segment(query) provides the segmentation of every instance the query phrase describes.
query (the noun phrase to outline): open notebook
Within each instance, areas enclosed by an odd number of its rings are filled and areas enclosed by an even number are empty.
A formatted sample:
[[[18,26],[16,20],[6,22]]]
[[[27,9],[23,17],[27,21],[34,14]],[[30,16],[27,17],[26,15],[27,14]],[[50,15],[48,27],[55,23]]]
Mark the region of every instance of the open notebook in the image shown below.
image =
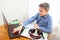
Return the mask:
[[[31,38],[28,33],[30,29],[31,29],[35,27],[31,24],[28,24],[30,25],[25,26],[25,28],[23,32],[22,31],[21,35],[26,37]]]

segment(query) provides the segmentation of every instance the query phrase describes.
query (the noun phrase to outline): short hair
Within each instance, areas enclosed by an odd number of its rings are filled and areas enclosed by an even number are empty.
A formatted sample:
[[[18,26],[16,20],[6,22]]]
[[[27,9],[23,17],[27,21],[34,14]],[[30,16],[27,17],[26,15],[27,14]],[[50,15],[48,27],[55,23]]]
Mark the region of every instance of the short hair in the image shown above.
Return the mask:
[[[44,9],[49,11],[50,6],[49,5],[49,4],[45,2],[46,3],[43,3],[39,4],[39,7],[43,7]]]

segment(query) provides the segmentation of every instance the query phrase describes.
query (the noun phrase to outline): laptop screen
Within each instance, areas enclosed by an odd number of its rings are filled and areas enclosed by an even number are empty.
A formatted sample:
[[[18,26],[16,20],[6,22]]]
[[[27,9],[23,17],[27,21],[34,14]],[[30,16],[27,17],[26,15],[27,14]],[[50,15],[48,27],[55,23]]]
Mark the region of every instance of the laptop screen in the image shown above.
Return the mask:
[[[2,13],[2,14],[4,25],[7,31],[8,31],[8,23],[3,12]]]

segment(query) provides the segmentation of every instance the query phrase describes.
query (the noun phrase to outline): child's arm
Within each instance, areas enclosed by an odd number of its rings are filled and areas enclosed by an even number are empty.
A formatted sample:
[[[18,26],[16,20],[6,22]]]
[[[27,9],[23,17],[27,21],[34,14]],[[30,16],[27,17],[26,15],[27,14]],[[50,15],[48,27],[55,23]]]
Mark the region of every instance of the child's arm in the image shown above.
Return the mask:
[[[25,26],[35,21],[38,16],[38,12],[35,16],[33,16],[27,20],[23,22],[23,24],[21,25]]]
[[[38,12],[36,15],[25,21],[24,21],[22,25],[16,28],[15,27],[12,33],[15,33],[17,31],[21,31],[23,27],[24,26],[25,26],[31,23],[36,20],[36,19],[38,15]]]

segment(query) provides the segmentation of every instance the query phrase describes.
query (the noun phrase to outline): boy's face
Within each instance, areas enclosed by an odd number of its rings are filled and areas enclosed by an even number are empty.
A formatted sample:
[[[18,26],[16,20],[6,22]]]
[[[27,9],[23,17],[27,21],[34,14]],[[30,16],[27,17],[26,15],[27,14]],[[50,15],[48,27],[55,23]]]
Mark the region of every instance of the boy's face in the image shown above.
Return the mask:
[[[39,7],[39,14],[42,16],[44,16],[49,12],[42,7]]]

